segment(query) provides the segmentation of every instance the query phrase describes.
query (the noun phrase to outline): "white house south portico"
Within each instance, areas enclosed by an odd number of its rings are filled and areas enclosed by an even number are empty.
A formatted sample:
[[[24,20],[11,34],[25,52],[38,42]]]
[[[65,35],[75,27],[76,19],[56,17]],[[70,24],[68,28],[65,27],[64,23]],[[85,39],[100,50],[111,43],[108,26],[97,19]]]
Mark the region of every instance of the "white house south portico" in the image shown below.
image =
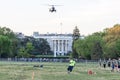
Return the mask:
[[[52,51],[54,51],[54,57],[56,57],[56,55],[66,55],[69,51],[73,50],[71,49],[72,45],[72,38],[67,36],[68,37],[62,36],[55,36],[53,37],[52,38],[52,46],[51,44],[52,48]]]
[[[72,34],[39,34],[38,36],[38,32],[35,33],[34,31],[33,37],[36,38],[43,38],[47,40],[51,48],[51,49],[54,53],[54,57],[56,57],[58,55],[67,55],[68,53],[68,52],[72,51]]]

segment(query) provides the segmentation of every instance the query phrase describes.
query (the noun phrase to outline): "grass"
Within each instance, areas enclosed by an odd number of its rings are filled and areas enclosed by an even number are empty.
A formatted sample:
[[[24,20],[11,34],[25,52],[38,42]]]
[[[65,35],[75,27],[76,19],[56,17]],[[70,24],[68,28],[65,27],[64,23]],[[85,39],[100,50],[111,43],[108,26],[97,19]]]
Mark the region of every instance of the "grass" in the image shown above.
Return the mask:
[[[99,65],[95,63],[87,63],[89,64],[83,63],[76,63],[76,65],[73,70],[74,71],[69,74],[67,72],[67,68],[69,63],[62,63],[58,62],[60,63],[54,62],[56,63],[50,62],[51,63],[47,62],[39,62],[41,63],[37,62],[6,62],[2,61],[1,63],[0,61],[0,80],[120,80],[120,73],[118,72],[110,72],[111,68],[107,68],[105,69],[101,67],[97,66]],[[88,69],[89,70],[93,70],[92,71],[96,72],[96,74],[90,75],[87,74]],[[43,64],[43,68],[37,67],[32,67],[35,65],[40,65]],[[34,79],[31,78],[33,77]]]

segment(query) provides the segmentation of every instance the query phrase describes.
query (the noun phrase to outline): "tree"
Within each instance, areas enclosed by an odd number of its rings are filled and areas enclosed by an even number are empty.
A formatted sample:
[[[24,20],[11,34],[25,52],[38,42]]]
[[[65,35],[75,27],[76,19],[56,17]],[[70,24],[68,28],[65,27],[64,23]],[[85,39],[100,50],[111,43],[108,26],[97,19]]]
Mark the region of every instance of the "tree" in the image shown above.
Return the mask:
[[[29,55],[27,51],[24,47],[21,47],[19,50],[18,55],[16,56],[23,58],[25,58],[30,57],[30,53]]]
[[[0,27],[0,35],[7,36],[8,36],[8,38],[12,39],[16,38],[16,37],[13,31],[10,29],[6,27]]]
[[[76,25],[75,28],[73,31],[73,41],[79,39],[80,35],[79,30]]]
[[[103,53],[103,44],[104,42],[102,38],[103,34],[104,33],[99,32],[101,33],[94,33],[91,35],[87,36],[82,39],[81,38],[75,41],[74,46],[74,47],[80,58],[93,59],[98,59],[102,57]]]
[[[116,53],[118,54],[116,54],[119,58],[120,56],[120,40],[119,38],[116,42]]]
[[[6,57],[10,56],[10,47],[11,49],[10,45],[11,47],[11,42],[9,38],[6,36],[0,35],[0,57]]]
[[[87,44],[85,39],[80,39],[76,40],[76,42],[74,44],[75,49],[78,54],[79,58],[90,59],[91,59],[90,52],[89,51],[88,44]]]
[[[92,37],[90,39],[92,44],[91,48],[92,47],[91,55],[91,59],[99,59],[103,57],[103,51],[104,41],[103,40],[104,32],[97,32],[93,33],[90,37]]]
[[[72,57],[77,58],[79,57],[78,54],[75,49],[74,45],[75,41],[79,39],[80,35],[79,30],[77,27],[77,25],[73,31],[73,36],[72,49]]]
[[[33,43],[32,41],[34,48],[34,53],[41,55],[47,54],[51,52],[49,44],[47,41],[47,40],[41,38],[39,39],[34,39]]]
[[[103,52],[102,47],[99,41],[98,42],[96,41],[93,46],[93,52],[92,50],[93,54],[91,55],[92,59],[101,59],[102,57]]]
[[[103,38],[105,42],[104,53],[105,51],[104,55],[105,57],[110,58],[117,58],[118,54],[117,56],[118,52],[117,53],[118,49],[117,47],[116,49],[116,40],[117,42],[120,38],[120,24],[117,24],[115,25],[111,28],[109,28],[105,29],[105,36]]]
[[[30,53],[34,48],[34,47],[31,42],[27,42],[26,47],[26,52],[30,54]]]
[[[2,39],[3,37],[10,41],[10,47],[8,48],[9,50],[6,51],[2,50],[2,53],[3,51],[6,52],[7,55],[6,55],[6,57],[13,57],[16,54],[16,45],[13,44],[17,41],[17,39],[13,31],[10,29],[5,27],[0,27],[0,35],[2,35]],[[2,47],[5,46],[4,45]],[[7,51],[9,51],[7,52]],[[5,54],[5,53],[4,53]],[[5,55],[4,55],[5,56]]]

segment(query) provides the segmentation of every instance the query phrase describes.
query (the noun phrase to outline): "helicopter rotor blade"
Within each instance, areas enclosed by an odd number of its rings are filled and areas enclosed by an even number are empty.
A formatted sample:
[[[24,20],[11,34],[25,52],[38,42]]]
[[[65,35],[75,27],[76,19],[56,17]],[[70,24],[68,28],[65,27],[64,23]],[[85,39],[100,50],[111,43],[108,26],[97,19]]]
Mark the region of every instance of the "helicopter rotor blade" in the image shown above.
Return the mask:
[[[62,5],[56,5],[48,4],[44,4],[47,6],[64,6]]]

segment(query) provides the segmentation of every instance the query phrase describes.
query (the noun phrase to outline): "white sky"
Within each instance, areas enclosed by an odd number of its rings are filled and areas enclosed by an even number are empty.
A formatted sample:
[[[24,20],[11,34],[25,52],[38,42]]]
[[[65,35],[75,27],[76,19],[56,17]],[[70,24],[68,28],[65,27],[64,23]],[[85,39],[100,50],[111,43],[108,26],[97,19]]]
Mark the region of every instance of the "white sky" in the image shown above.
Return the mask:
[[[38,31],[40,33],[48,33],[46,32],[53,33],[73,33],[73,28],[74,30],[75,26],[78,26],[81,35],[86,35],[94,33],[94,32],[103,31],[103,29],[111,27],[116,24],[119,23],[120,23],[120,0],[0,0],[0,26],[3,27],[8,27],[15,32],[21,32],[25,34],[26,35],[32,35],[34,31]],[[57,12],[55,13],[51,13],[50,14],[49,9],[51,6],[47,6],[48,4],[51,5],[63,5],[61,6],[56,6],[56,8]]]

